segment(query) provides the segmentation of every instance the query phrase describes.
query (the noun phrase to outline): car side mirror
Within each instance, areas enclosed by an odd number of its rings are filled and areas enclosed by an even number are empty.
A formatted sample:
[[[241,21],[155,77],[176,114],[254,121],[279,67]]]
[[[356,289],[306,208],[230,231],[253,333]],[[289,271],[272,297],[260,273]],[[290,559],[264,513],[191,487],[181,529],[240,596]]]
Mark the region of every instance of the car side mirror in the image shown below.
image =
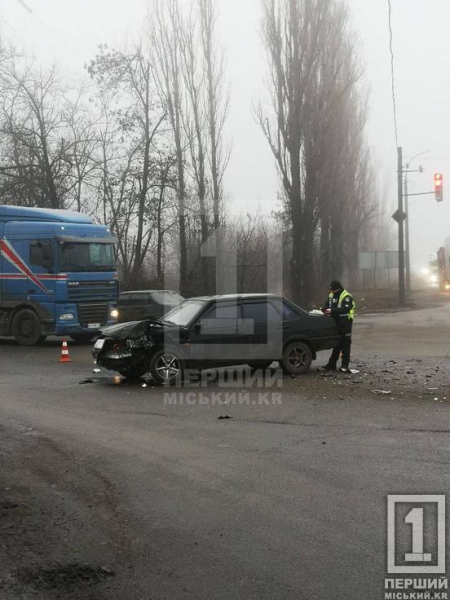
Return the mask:
[[[194,329],[195,333],[200,333],[201,331],[201,324],[202,323],[198,322],[194,325]]]

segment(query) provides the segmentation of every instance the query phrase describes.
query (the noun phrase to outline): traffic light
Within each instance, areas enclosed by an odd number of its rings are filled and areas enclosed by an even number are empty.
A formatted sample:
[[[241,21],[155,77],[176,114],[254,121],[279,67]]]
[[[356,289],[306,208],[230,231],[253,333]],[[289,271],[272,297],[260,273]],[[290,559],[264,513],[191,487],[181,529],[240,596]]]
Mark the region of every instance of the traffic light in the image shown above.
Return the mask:
[[[439,202],[443,201],[443,175],[439,173],[435,173],[434,176],[435,200]]]

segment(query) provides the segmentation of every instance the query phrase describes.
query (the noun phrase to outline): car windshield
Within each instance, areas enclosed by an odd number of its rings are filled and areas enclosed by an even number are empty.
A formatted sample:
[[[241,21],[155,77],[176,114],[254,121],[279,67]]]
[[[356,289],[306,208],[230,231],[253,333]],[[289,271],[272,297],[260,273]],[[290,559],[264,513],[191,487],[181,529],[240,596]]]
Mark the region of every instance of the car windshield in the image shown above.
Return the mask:
[[[156,291],[151,294],[152,299],[158,304],[171,305],[176,305],[182,302],[185,299],[181,295],[176,292],[164,290],[165,291]]]
[[[116,271],[114,246],[112,244],[73,242],[61,242],[58,246],[59,267],[61,271],[72,272],[85,272]]]
[[[205,306],[205,302],[197,300],[192,300],[190,301],[186,301],[181,304],[168,313],[164,317],[164,321],[172,323],[181,326],[187,326],[192,320]]]

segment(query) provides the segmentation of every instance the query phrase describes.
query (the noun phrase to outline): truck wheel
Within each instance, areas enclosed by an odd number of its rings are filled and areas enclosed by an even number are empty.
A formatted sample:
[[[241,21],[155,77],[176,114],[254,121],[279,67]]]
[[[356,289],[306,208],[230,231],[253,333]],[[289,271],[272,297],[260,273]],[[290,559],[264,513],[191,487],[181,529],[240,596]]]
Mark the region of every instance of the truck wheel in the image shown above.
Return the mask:
[[[91,341],[98,334],[90,334],[82,333],[76,334],[78,333],[72,333],[74,334],[70,334],[71,339],[76,342],[79,343],[87,343]]]
[[[306,373],[309,369],[312,361],[312,353],[310,347],[304,343],[299,341],[297,342],[291,342],[284,348],[282,360],[280,364],[284,372],[293,375],[298,375]]]
[[[39,321],[35,313],[32,310],[24,309],[21,310],[14,316],[12,324],[12,332],[17,343],[23,346],[33,346],[39,343],[41,336],[41,330]]]

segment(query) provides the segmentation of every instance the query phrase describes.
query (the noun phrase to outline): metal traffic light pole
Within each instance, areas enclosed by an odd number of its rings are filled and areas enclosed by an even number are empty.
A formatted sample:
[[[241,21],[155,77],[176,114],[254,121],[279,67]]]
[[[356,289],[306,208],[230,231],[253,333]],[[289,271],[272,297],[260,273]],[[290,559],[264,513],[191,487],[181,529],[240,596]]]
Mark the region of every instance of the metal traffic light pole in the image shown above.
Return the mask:
[[[409,241],[409,223],[406,223],[406,241],[407,245],[405,254],[405,228],[404,223],[408,216],[408,198],[411,196],[418,196],[434,194],[437,202],[443,201],[443,176],[439,173],[435,173],[434,178],[434,192],[409,193],[407,177],[409,172],[416,172],[408,170],[412,161],[426,152],[417,155],[410,160],[405,169],[403,167],[403,157],[402,148],[398,147],[398,206],[397,210],[392,217],[398,224],[398,260],[399,282],[399,300],[400,306],[404,306],[406,302],[406,290],[410,291],[410,264]],[[403,200],[405,198],[406,212],[404,210],[404,205]],[[424,172],[420,166],[418,172]],[[405,262],[406,264],[406,278],[405,275]],[[402,178],[405,173],[405,179]]]
[[[409,233],[410,229],[409,225],[410,221],[409,216],[409,203],[408,182],[408,173],[423,173],[423,169],[420,165],[418,169],[410,170],[410,166],[415,159],[429,152],[427,151],[415,155],[415,156],[406,163],[404,171],[404,205],[406,217],[405,224],[405,255],[406,277],[406,291],[411,292],[411,276],[410,253],[410,238]]]

